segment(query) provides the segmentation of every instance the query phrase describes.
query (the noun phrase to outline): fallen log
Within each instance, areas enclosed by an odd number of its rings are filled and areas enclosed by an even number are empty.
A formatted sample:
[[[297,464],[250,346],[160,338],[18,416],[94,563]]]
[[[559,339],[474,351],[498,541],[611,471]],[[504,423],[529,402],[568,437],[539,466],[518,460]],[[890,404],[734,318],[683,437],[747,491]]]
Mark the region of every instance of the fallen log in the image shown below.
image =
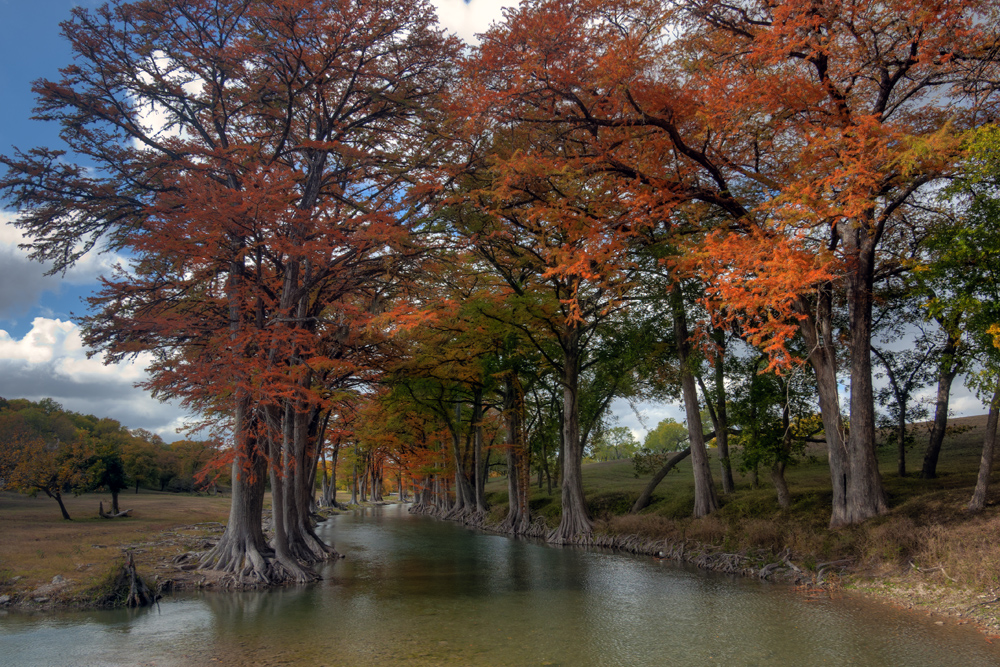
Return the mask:
[[[126,517],[130,517],[133,510],[129,509],[113,514],[106,513],[103,508],[103,500],[99,504],[99,516],[106,519],[110,519]]]

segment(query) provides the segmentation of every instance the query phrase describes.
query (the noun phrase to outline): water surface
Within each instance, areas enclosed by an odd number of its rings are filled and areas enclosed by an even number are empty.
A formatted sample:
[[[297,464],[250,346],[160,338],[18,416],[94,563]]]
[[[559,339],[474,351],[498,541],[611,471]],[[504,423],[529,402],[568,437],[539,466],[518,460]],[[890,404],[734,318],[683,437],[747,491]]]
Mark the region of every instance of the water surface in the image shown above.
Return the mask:
[[[320,525],[319,532],[348,557],[325,567],[320,584],[260,592],[183,594],[162,602],[155,610],[0,616],[0,664],[33,665],[519,665],[781,665],[956,666],[1000,665],[1000,650],[969,626],[935,625],[932,619],[859,600],[812,596],[787,586],[703,573],[646,558],[549,545],[470,531],[450,523],[408,514],[398,505],[340,515]]]

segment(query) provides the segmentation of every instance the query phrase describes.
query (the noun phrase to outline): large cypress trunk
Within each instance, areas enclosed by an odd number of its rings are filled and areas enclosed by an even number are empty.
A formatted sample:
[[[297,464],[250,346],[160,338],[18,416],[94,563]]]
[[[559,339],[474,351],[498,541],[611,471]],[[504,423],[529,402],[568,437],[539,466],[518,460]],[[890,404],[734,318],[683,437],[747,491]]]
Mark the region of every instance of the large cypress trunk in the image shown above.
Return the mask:
[[[277,563],[284,571],[288,580],[302,583],[314,581],[319,577],[312,570],[300,564],[290,545],[289,538],[289,518],[292,511],[289,507],[290,495],[287,487],[290,480],[287,448],[282,446],[281,441],[287,435],[287,427],[275,434],[272,427],[269,431],[269,450],[271,462],[269,473],[272,491],[272,522],[274,533],[272,543]],[[272,414],[276,415],[281,411],[273,409]],[[275,420],[279,425],[281,420]]]
[[[809,350],[808,359],[816,377],[820,408],[827,448],[832,490],[831,528],[847,524],[847,492],[850,473],[850,463],[847,456],[837,382],[837,361],[833,337],[832,314],[832,295],[828,284],[820,292],[816,300],[815,311],[807,301],[801,299],[797,304],[797,310],[805,316],[799,326]]]
[[[695,378],[689,364],[688,332],[680,285],[675,284],[672,290],[672,299],[673,323],[680,369],[683,399],[688,426],[691,455],[695,486],[695,498],[693,516],[696,518],[708,515],[718,509],[718,501],[715,490],[705,445]]]
[[[237,436],[236,457],[232,465],[232,490],[229,520],[220,541],[201,558],[200,567],[227,572],[232,578],[231,583],[237,586],[265,585],[281,581],[284,576],[273,568],[270,560],[274,553],[263,534],[262,519],[267,461],[255,436],[250,435],[245,412],[246,399],[238,393],[235,424]]]
[[[871,338],[875,239],[868,230],[868,221],[857,221],[843,236],[845,249],[850,262],[846,277],[849,325],[850,329],[850,426],[847,445],[851,473],[848,478],[846,523],[859,523],[869,518],[885,513],[888,509],[875,454],[875,423],[871,360]]]
[[[562,473],[561,495],[562,503],[560,524],[548,537],[549,541],[557,543],[568,543],[577,541],[590,535],[592,531],[592,521],[587,510],[582,484],[582,451],[580,442],[578,403],[580,351],[580,333],[577,325],[568,325],[564,343],[562,443]]]

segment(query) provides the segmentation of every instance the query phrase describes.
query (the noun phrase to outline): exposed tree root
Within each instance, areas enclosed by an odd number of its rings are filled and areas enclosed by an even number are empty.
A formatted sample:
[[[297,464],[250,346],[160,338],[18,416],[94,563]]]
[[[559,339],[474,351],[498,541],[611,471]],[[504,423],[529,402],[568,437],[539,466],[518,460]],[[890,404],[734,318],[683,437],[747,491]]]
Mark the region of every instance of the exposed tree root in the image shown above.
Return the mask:
[[[548,534],[547,541],[556,544],[585,544],[591,537],[593,528],[591,522],[583,512],[563,512],[559,526]]]
[[[116,569],[102,589],[96,597],[95,601],[98,606],[115,607],[141,607],[150,606],[157,602],[160,596],[153,593],[136,571],[134,558],[132,552],[125,550],[124,555],[124,562],[120,568]]]
[[[275,569],[273,562],[274,552],[268,547],[259,545],[236,539],[228,539],[224,535],[222,540],[212,549],[204,554],[198,562],[199,569],[217,570],[226,574],[222,581],[222,587],[228,588],[242,589],[264,587],[284,582],[283,573]]]

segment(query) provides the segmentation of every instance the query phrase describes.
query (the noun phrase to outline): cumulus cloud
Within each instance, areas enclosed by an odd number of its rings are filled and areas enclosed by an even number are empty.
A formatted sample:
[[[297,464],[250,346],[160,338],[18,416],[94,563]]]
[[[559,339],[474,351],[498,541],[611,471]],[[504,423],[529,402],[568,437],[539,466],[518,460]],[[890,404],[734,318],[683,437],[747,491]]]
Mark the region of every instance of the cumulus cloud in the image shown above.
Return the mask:
[[[514,7],[518,4],[516,0],[471,0],[467,2],[463,0],[431,0],[437,9],[439,21],[443,27],[457,34],[468,43],[477,43],[476,35],[485,32],[494,21],[499,21],[502,17],[502,11],[504,7]]]
[[[115,255],[92,252],[87,254],[64,275],[46,275],[49,267],[29,259],[26,251],[17,246],[25,241],[21,231],[12,224],[15,215],[0,210],[0,319],[14,318],[25,314],[38,303],[45,292],[58,293],[62,284],[77,285],[96,284],[100,275],[109,273],[113,265],[121,259]]]
[[[145,428],[170,441],[178,439],[177,428],[182,425],[185,416],[182,410],[170,404],[156,401],[145,392],[134,387],[135,383],[145,379],[144,364],[148,360],[141,357],[133,362],[105,366],[98,358],[88,359],[77,326],[70,322],[39,317],[33,320],[31,329],[22,339],[16,339],[0,328],[0,396],[8,398],[26,398],[33,400],[52,398],[69,410],[113,418],[130,428]]]

